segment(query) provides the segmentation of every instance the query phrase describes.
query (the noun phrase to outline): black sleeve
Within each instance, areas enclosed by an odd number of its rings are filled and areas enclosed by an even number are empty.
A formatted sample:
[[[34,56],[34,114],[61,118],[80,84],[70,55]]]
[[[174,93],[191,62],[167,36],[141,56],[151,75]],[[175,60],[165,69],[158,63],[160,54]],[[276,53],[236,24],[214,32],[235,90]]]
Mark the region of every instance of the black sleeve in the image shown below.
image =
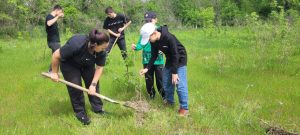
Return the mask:
[[[46,18],[46,22],[48,22],[48,21],[53,19],[54,17],[50,15],[47,15]]]
[[[108,29],[108,26],[107,21],[109,20],[105,19],[103,26],[103,29]]]
[[[122,14],[120,14],[121,17],[125,24],[129,22],[130,20],[128,17]]]
[[[169,51],[171,51],[171,55],[172,65],[171,70],[172,74],[177,74],[178,65],[179,61],[179,56],[177,47],[176,38],[174,35],[169,35],[167,40],[169,41],[169,45],[171,50]]]
[[[158,56],[158,53],[159,51],[157,47],[157,44],[153,43],[151,43],[151,58],[147,66],[148,71],[153,65]]]
[[[101,66],[105,66],[106,58],[107,55],[105,51],[101,52],[100,52],[96,54],[96,63],[95,61],[96,65]]]
[[[50,20],[50,16],[48,14],[46,17],[46,22]]]
[[[75,43],[70,41],[73,39],[69,39],[69,40],[64,46],[60,48],[60,51],[61,59],[67,59],[72,57],[76,55],[80,50],[80,48],[79,48],[75,45],[73,44]]]

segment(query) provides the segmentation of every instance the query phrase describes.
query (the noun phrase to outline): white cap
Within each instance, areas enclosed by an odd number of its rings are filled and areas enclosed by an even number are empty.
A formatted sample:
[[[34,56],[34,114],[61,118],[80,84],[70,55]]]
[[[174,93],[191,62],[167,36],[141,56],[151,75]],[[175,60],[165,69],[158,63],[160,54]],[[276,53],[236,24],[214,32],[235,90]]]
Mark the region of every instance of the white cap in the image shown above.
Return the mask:
[[[143,45],[147,44],[149,41],[151,35],[151,33],[152,35],[155,30],[156,29],[154,24],[152,23],[147,23],[143,25],[140,31],[140,35],[142,36],[141,43]]]

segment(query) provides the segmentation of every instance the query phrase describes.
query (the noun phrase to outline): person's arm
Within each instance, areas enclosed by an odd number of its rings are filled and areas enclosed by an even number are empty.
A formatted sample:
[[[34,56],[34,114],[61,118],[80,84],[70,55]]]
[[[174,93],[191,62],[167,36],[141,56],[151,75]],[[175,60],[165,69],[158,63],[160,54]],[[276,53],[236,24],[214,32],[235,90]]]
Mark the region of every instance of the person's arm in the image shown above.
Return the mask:
[[[107,21],[108,18],[106,18],[103,25],[103,29],[104,29],[110,34],[115,36],[116,37],[120,37],[121,34],[113,32],[113,31],[109,29],[108,23],[108,19]]]
[[[115,36],[116,37],[120,37],[120,33],[114,33],[112,30],[108,29],[107,28],[107,32],[110,33],[110,34]]]
[[[172,74],[177,74],[177,70],[179,61],[179,56],[176,42],[176,38],[174,36],[170,36],[169,39],[170,47],[171,51],[170,49],[172,61],[172,66],[171,70]]]
[[[130,21],[126,23],[123,27],[118,29],[118,30],[120,33],[126,29],[132,22],[133,21]]]
[[[135,51],[139,51],[143,49],[144,48],[140,45],[142,44],[137,43],[139,44],[136,44],[134,51],[135,49]]]
[[[151,58],[146,68],[145,68],[141,70],[140,71],[140,75],[142,75],[146,73],[147,71],[148,73],[148,71],[153,65],[158,56],[158,50],[159,52],[158,48],[155,47],[158,45],[154,44],[151,44]]]
[[[126,29],[132,22],[129,18],[124,15],[121,14],[122,17],[125,24],[123,27],[118,29],[119,34],[120,33]]]
[[[58,82],[59,76],[58,74],[60,62],[61,57],[60,53],[60,49],[58,49],[53,53],[52,57],[52,61],[51,66],[52,66],[51,77],[52,80]]]
[[[177,47],[176,38],[174,35],[169,35],[169,39],[168,37],[170,47],[171,51],[170,49],[171,54],[172,64],[171,70],[172,74],[172,82],[173,84],[177,84],[179,80],[179,78],[177,72],[179,60],[179,56]]]
[[[57,23],[57,21],[59,18],[64,16],[64,14],[62,13],[52,19],[47,21],[47,25],[50,26],[52,26],[56,21]]]
[[[89,94],[91,95],[95,95],[96,91],[97,84],[100,79],[103,72],[104,67],[102,66],[96,66],[96,68],[92,82],[90,86],[89,87]]]
[[[141,35],[136,45],[133,44],[132,46],[133,50],[138,51],[143,49],[142,45],[141,44]]]
[[[156,45],[155,43],[155,45],[151,45],[151,58],[147,66],[148,69],[150,69],[153,65],[158,56],[158,53],[159,51],[157,47],[153,47],[158,45]]]

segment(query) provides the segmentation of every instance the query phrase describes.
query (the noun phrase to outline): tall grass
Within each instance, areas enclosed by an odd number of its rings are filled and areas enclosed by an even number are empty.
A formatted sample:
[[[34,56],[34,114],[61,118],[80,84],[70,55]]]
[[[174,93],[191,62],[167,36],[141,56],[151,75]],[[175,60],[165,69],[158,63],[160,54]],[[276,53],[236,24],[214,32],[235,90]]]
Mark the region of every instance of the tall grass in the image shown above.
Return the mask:
[[[145,89],[144,78],[138,75],[138,70],[142,68],[140,52],[129,51],[130,56],[128,72],[118,47],[113,49],[101,80],[101,93],[109,97],[120,100],[129,100],[136,96],[137,91],[141,93],[140,97],[148,101],[151,105],[151,112],[145,115],[143,125],[138,127],[134,111],[105,102],[104,108],[110,115],[101,116],[94,114],[91,110],[88,100],[86,100],[86,106],[92,121],[90,126],[82,126],[74,117],[65,85],[55,83],[41,77],[40,72],[48,70],[51,52],[47,47],[45,38],[37,38],[17,40],[0,39],[0,62],[0,80],[0,93],[1,97],[0,104],[0,134],[7,134],[264,134],[265,130],[262,124],[262,120],[273,126],[278,126],[289,131],[300,132],[300,82],[300,66],[299,25],[256,23],[247,26],[210,28],[195,30],[190,29],[184,30],[170,29],[186,47],[188,54],[188,74],[190,117],[186,118],[181,118],[177,116],[178,99],[174,108],[164,107],[161,99],[157,96],[155,100],[150,100]],[[138,33],[127,33],[127,46],[129,50],[131,43],[135,43],[138,38]],[[62,43],[66,41],[71,35],[70,33],[63,36]]]

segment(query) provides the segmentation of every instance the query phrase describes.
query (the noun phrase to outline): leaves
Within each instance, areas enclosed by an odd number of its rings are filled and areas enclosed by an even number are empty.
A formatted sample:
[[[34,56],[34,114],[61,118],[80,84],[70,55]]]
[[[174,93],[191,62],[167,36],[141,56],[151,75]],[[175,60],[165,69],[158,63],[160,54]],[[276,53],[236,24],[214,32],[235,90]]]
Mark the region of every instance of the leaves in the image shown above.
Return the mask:
[[[140,26],[143,22],[143,14],[147,11],[153,11],[157,13],[158,19],[160,24],[167,24],[170,26],[181,26],[181,25],[197,27],[212,27],[215,25],[234,25],[247,24],[252,12],[257,14],[257,19],[262,19],[267,20],[270,18],[274,20],[281,19],[281,23],[287,16],[290,17],[290,21],[297,21],[300,9],[300,0],[217,0],[171,0],[167,1],[163,0],[108,0],[104,1],[82,0],[73,1],[65,0],[53,0],[49,1],[45,0],[4,0],[0,2],[0,22],[4,28],[0,29],[7,32],[0,32],[1,35],[14,30],[19,31],[29,31],[34,29],[34,27],[44,25],[45,16],[49,13],[54,5],[59,4],[64,8],[65,16],[62,22],[60,22],[60,30],[66,31],[64,30],[69,27],[71,31],[75,33],[84,33],[94,27],[101,28],[106,15],[104,11],[107,6],[112,6],[116,12],[124,14],[130,18],[135,26]]]

